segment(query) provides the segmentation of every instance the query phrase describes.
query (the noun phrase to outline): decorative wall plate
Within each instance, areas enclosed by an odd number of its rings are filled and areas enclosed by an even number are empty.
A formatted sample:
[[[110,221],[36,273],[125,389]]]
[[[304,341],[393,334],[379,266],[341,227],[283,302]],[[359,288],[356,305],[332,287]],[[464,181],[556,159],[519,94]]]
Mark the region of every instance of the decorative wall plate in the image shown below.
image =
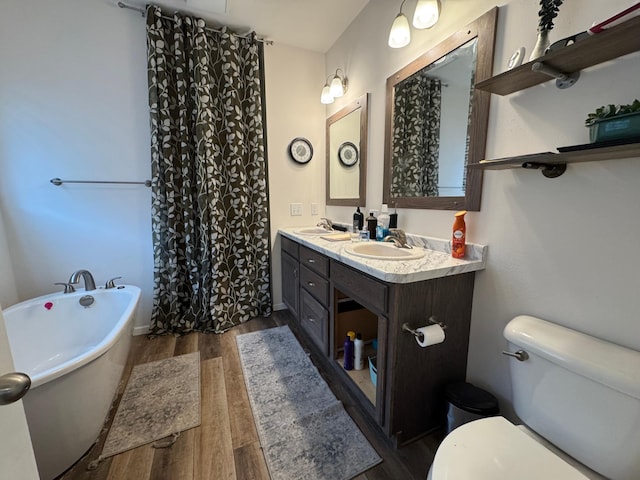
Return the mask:
[[[344,166],[349,167],[354,166],[358,161],[358,150],[355,144],[351,142],[344,142],[339,148],[338,152],[338,156],[339,160]]]
[[[313,148],[309,140],[305,138],[299,137],[293,139],[289,145],[289,154],[294,161],[301,164],[305,164],[309,162],[313,155]]]
[[[516,50],[510,58],[507,65],[507,69],[509,69],[509,70],[521,65],[523,63],[523,59],[525,54],[525,49],[524,47],[520,47],[520,48]]]

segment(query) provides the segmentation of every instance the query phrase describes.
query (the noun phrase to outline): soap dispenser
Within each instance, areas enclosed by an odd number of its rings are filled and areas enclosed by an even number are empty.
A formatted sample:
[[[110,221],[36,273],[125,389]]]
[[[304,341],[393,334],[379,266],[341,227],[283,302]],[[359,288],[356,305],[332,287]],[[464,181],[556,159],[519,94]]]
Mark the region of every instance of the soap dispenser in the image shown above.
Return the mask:
[[[393,213],[389,215],[390,219],[389,224],[389,229],[394,228],[398,228],[398,217],[397,208],[394,207],[394,213]]]
[[[376,240],[382,241],[387,234],[388,236],[389,229],[390,217],[388,213],[388,208],[387,204],[382,204],[380,213],[378,217],[377,227],[376,232]]]
[[[371,240],[375,240],[376,238],[377,219],[373,214],[373,212],[369,212],[371,213],[367,219],[367,229],[369,232],[369,239]]]
[[[353,225],[352,223],[353,230],[351,230],[355,233],[361,230],[362,230],[364,222],[364,216],[360,210],[360,207],[358,206],[356,211],[353,215]]]

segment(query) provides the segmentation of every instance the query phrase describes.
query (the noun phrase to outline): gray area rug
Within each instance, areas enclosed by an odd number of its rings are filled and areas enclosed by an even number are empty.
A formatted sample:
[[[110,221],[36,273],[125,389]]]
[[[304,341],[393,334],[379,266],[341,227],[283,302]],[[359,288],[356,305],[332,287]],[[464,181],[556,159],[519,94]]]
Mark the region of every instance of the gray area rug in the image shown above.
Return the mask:
[[[200,358],[199,351],[154,362],[134,366],[110,429],[100,459],[106,458],[136,447],[167,437],[200,425]]]
[[[382,461],[335,396],[287,326],[283,326],[240,335],[236,339],[246,384],[261,444],[272,480],[348,480],[367,470]]]

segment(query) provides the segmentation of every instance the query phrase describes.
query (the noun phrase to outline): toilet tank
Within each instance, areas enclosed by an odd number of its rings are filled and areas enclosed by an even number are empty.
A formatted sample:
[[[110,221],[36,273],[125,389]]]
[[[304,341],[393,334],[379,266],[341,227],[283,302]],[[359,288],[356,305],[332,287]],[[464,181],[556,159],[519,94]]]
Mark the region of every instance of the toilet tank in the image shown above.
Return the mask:
[[[504,331],[510,351],[525,350],[530,358],[522,361],[509,357],[514,410],[524,424],[565,452],[593,470],[611,479],[622,480],[640,479],[640,353],[531,316],[518,316],[508,323]]]

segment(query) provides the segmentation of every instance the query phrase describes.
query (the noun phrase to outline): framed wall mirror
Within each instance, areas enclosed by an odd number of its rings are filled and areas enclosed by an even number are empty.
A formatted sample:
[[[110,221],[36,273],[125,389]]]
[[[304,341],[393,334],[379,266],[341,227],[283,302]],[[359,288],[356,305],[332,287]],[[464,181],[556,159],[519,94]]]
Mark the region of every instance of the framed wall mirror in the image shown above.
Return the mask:
[[[482,181],[482,169],[467,169],[467,164],[476,163],[484,157],[489,110],[490,93],[474,89],[475,83],[490,77],[492,73],[498,7],[495,7],[433,48],[387,79],[386,92],[385,147],[383,202],[396,207],[476,211],[480,209]]]
[[[344,206],[364,206],[366,202],[366,170],[368,135],[368,106],[369,94],[365,94],[347,105],[326,120],[326,155],[327,165],[326,204]]]

